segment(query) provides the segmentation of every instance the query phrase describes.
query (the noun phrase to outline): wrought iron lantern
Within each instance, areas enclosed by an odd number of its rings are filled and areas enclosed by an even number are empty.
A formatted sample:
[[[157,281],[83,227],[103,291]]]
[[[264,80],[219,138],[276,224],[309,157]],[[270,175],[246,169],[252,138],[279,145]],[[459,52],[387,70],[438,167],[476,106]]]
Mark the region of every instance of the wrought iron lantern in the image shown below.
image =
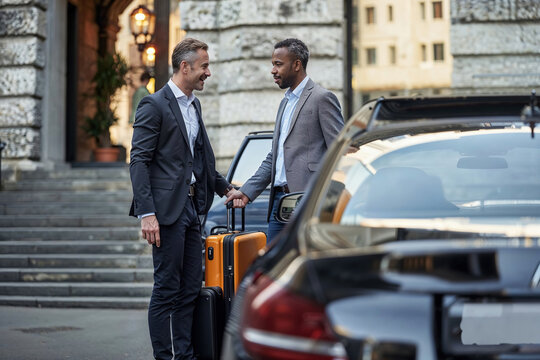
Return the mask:
[[[155,30],[155,17],[154,13],[145,6],[141,5],[134,10],[133,11],[130,16],[130,28],[132,33],[135,38],[135,41],[138,46],[138,51],[143,52],[144,51],[146,44],[150,43],[153,37]]]

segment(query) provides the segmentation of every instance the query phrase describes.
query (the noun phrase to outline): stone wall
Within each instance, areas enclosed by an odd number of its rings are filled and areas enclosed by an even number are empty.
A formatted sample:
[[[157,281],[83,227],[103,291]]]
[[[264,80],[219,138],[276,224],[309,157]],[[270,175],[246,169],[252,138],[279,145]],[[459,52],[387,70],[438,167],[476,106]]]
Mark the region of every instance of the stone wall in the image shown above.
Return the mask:
[[[451,50],[454,57],[452,83],[453,88],[458,92],[489,93],[510,93],[529,94],[532,88],[537,88],[540,84],[540,1],[534,0],[452,0],[451,13],[452,18],[451,37]]]
[[[0,0],[0,55],[0,110],[0,140],[7,144],[2,153],[2,159],[21,159],[40,160],[41,135],[40,130],[42,124],[42,100],[44,93],[45,44],[46,32],[46,20],[47,0]]]
[[[180,3],[181,23],[188,36],[197,38],[209,44],[212,77],[207,80],[204,92],[196,94],[202,101],[204,119],[217,159],[218,169],[224,173],[244,136],[251,131],[272,130],[278,106],[284,94],[274,83],[270,73],[273,45],[280,40],[291,37],[299,38],[307,44],[311,54],[307,69],[308,75],[323,86],[335,92],[344,107],[343,100],[345,39],[344,34],[344,14],[343,1],[327,0],[184,0]]]

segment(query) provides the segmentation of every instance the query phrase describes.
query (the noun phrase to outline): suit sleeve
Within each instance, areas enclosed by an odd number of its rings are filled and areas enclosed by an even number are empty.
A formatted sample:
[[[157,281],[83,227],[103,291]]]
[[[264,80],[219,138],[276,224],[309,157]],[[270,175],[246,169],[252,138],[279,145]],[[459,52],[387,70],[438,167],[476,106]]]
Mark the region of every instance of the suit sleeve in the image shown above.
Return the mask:
[[[252,201],[263,192],[264,189],[270,184],[271,180],[272,167],[273,157],[272,151],[270,151],[265,159],[261,164],[256,172],[239,190],[243,193]]]
[[[149,213],[155,213],[156,211],[152,195],[149,171],[149,167],[154,155],[155,150],[158,142],[161,126],[161,113],[152,97],[148,96],[142,99],[137,109],[135,121],[133,127],[132,148],[130,154],[130,175],[132,184],[134,200],[134,216]]]
[[[319,104],[319,121],[327,148],[328,149],[344,126],[344,122],[339,102],[335,94],[329,91],[325,91]]]
[[[215,190],[216,194],[222,197],[226,194],[226,191],[230,184],[229,183],[222,175],[223,174],[219,173],[216,169],[215,174]]]

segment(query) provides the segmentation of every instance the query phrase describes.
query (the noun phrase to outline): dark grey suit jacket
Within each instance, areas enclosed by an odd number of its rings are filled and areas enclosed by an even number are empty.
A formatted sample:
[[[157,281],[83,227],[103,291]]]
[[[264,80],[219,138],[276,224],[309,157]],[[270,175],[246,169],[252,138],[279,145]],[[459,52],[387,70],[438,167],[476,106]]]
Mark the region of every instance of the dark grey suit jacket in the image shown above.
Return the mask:
[[[206,213],[211,206],[214,192],[223,195],[229,184],[215,169],[215,158],[203,123],[200,102],[195,98],[194,103],[199,120],[199,136],[192,156],[190,149],[185,124],[178,103],[169,86],[165,85],[159,91],[142,99],[137,109],[132,142],[130,165],[130,173],[133,191],[133,200],[129,214],[135,216],[154,212],[160,224],[169,225],[178,219],[187,201],[192,171],[197,175],[195,205],[199,214]]]
[[[292,117],[290,127],[284,143],[284,158],[287,182],[290,192],[304,191],[312,174],[317,170],[325,152],[344,126],[344,122],[339,101],[335,95],[309,79],[299,99]],[[277,151],[280,134],[281,120],[285,105],[285,99],[283,99],[279,107],[274,131],[272,149],[255,174],[239,189],[252,201],[271,183],[272,185],[270,199],[274,199],[274,192],[273,183],[275,179]],[[269,217],[272,207],[272,201],[270,201],[268,215]]]

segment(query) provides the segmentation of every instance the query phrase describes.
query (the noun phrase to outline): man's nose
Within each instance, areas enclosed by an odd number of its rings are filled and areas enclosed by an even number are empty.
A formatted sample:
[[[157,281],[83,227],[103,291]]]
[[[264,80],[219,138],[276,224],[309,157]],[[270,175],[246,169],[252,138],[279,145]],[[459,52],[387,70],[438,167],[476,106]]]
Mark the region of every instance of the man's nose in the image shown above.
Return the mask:
[[[206,71],[205,75],[208,77],[212,76],[211,75],[210,69],[208,69],[210,68],[206,69]]]

